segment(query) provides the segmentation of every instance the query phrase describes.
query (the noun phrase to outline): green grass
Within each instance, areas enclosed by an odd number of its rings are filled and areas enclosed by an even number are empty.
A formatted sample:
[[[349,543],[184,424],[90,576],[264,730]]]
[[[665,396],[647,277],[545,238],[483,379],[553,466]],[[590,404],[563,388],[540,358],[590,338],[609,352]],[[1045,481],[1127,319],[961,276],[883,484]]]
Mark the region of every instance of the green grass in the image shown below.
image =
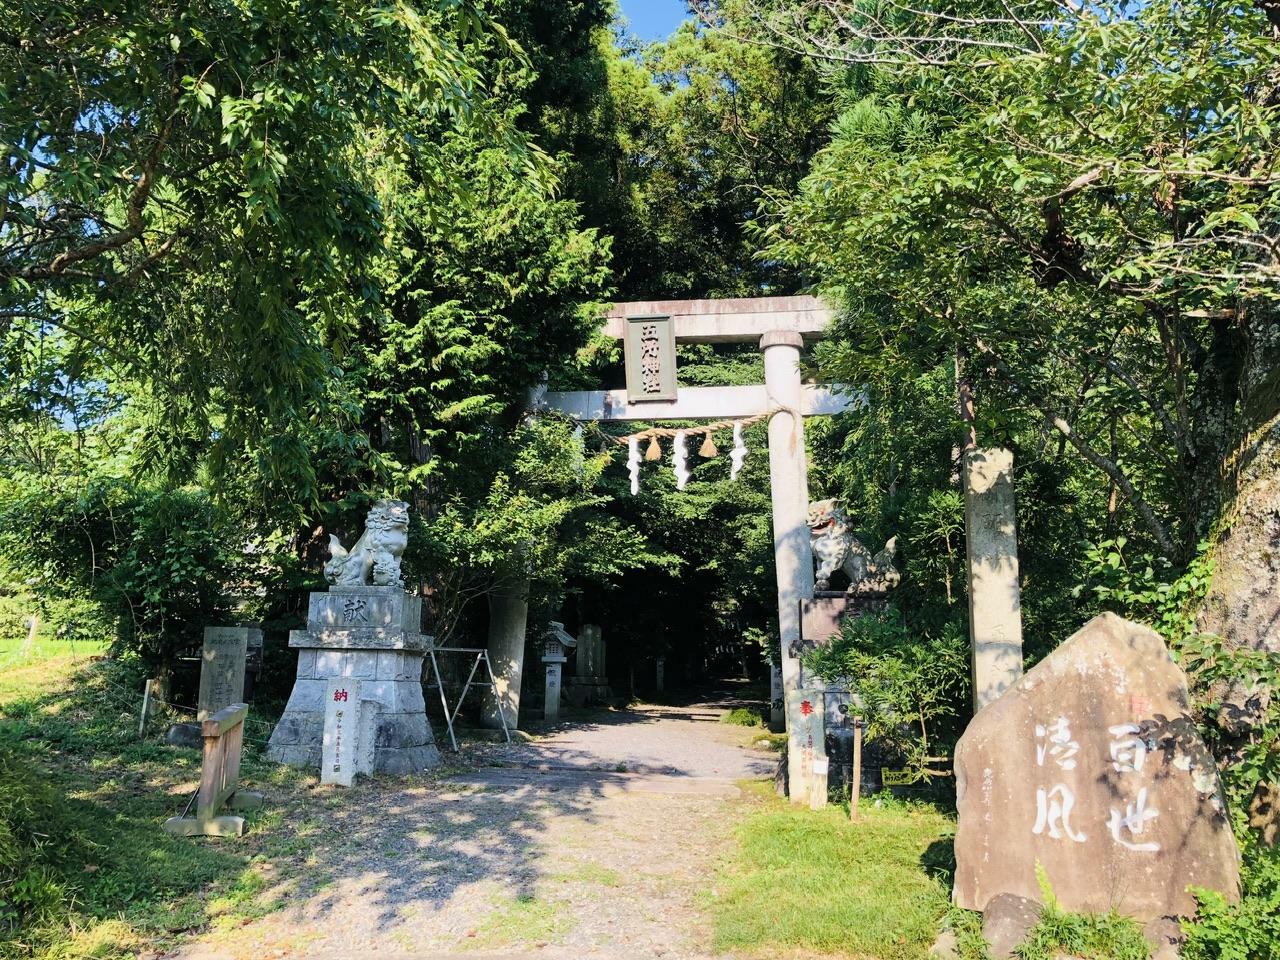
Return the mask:
[[[579,883],[594,886],[600,886],[614,888],[621,886],[623,881],[622,875],[616,870],[593,863],[587,862],[579,865],[570,870],[552,874],[549,879],[563,883]]]
[[[721,722],[732,725],[765,727],[766,719],[759,708],[743,707],[735,707],[721,716]]]
[[[894,804],[879,808],[864,803],[860,820],[851,824],[845,807],[834,806],[815,812],[757,793],[751,810],[738,828],[736,853],[722,866],[705,901],[714,921],[714,947],[754,955],[822,952],[888,960],[924,958],[949,907],[952,818],[932,807]]]
[[[147,741],[136,738],[142,674],[128,664],[87,660],[85,643],[72,653],[62,641],[47,641],[20,657],[21,642],[0,642],[0,688],[0,958],[124,957],[145,944],[163,943],[175,934],[263,913],[274,904],[263,892],[259,855],[278,839],[265,831],[238,841],[191,840],[169,836],[160,827],[166,817],[180,812],[199,775],[199,752],[169,747],[159,740],[166,718],[158,718]],[[260,782],[289,776],[260,761],[253,746],[246,750],[242,778]],[[271,818],[270,809],[252,816],[251,823]]]
[[[468,947],[485,948],[533,943],[549,943],[564,935],[571,927],[570,921],[553,901],[533,896],[522,896],[514,898],[498,900],[493,911],[487,914],[477,928],[476,937],[469,939]]]
[[[52,678],[64,677],[80,663],[88,658],[101,655],[105,650],[105,644],[82,642],[71,643],[39,635],[30,648],[26,648],[24,636],[0,635],[0,706],[11,700],[29,697],[44,688],[44,684]]]
[[[1051,906],[1044,910],[1018,951],[1020,960],[1054,960],[1065,955],[1104,958],[1108,960],[1148,960],[1150,950],[1140,927],[1134,920],[1114,914],[1100,915],[1069,914]]]

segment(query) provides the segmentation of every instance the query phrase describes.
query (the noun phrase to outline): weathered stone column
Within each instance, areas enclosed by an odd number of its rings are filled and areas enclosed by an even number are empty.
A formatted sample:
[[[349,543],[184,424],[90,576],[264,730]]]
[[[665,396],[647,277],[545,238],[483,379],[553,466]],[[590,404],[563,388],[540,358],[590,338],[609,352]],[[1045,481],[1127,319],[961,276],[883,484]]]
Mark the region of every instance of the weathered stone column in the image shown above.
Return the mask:
[[[971,662],[975,712],[1001,695],[1021,678],[1023,657],[1012,452],[1006,449],[991,448],[967,450],[964,461],[966,534],[971,645]]]
[[[782,409],[772,415],[768,426],[772,513],[779,608],[780,661],[788,730],[799,729],[805,718],[793,714],[794,695],[800,686],[800,666],[797,654],[800,641],[800,600],[812,596],[814,580],[809,528],[807,524],[807,468],[801,399],[800,351],[804,343],[800,334],[788,330],[765,333],[760,343],[764,358],[766,390],[771,407]],[[808,802],[807,775],[800,757],[789,751],[788,770],[792,802]]]
[[[607,702],[610,696],[606,662],[606,650],[601,627],[596,624],[584,624],[580,627],[576,651],[574,675],[571,679],[568,694],[570,702],[576,707]]]
[[[488,601],[490,616],[488,639],[488,653],[495,676],[495,689],[484,688],[482,719],[484,725],[491,728],[499,728],[503,725],[497,710],[502,709],[508,728],[518,728],[520,696],[528,612],[527,599],[527,580],[516,578],[514,585],[501,587],[489,594]]]

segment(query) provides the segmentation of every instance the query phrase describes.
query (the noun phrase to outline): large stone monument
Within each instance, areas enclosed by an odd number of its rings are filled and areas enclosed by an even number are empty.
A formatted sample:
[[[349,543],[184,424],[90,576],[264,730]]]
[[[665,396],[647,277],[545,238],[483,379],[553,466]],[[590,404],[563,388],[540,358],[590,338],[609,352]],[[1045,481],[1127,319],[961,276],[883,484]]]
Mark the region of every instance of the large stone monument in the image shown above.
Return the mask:
[[[1213,757],[1201,739],[1190,713],[1186,680],[1157,633],[1108,613],[1092,620],[975,716],[955,749],[958,820],[954,901],[961,907],[980,910],[1002,895],[1042,900],[1036,868],[1041,867],[1056,899],[1069,911],[1104,913],[1113,909],[1142,920],[1195,913],[1190,886],[1217,890],[1233,902],[1239,895],[1238,857]]]
[[[360,680],[358,702],[350,707],[360,718],[361,730],[368,729],[362,752],[373,742],[372,770],[397,774],[411,773],[439,764],[439,757],[426,716],[421,684],[424,656],[433,639],[421,633],[421,598],[404,593],[399,561],[407,540],[407,504],[383,499],[368,512],[366,531],[349,552],[333,537],[325,574],[332,588],[310,594],[307,629],[291,631],[289,645],[299,651],[297,677],[286,708],[269,741],[268,756],[275,761],[299,766],[320,767],[323,751],[327,694],[334,679]]]

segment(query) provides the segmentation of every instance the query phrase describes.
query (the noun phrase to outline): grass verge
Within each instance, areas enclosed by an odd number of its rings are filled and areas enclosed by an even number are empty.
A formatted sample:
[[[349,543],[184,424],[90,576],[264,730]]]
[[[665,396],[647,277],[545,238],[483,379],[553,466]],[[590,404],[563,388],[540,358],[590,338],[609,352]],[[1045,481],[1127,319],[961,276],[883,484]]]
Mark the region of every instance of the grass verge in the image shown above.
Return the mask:
[[[737,852],[722,866],[706,899],[714,924],[714,948],[752,956],[815,952],[892,960],[924,958],[949,907],[953,819],[933,806],[890,804],[879,807],[864,803],[864,815],[855,823],[849,821],[846,808],[834,806],[815,812],[778,800],[760,786],[752,784],[750,801],[753,807],[737,830]]]
[[[129,664],[87,658],[56,644],[11,655],[0,682],[0,958],[111,958],[132,956],[141,945],[163,943],[184,932],[270,909],[271,898],[262,898],[264,853],[283,836],[266,832],[237,842],[188,840],[169,836],[160,827],[165,817],[179,813],[199,779],[200,757],[197,750],[169,747],[156,738],[137,739],[137,712],[143,678]],[[241,779],[280,788],[289,774],[260,761],[256,744],[247,747]],[[269,810],[253,815],[258,821],[272,818]],[[262,738],[265,728],[257,727],[248,735]]]
[[[495,903],[495,909],[484,917],[468,946],[473,949],[501,947],[523,944],[546,945],[564,935],[571,927],[569,920],[554,901],[532,896],[523,896],[510,899],[502,898]]]

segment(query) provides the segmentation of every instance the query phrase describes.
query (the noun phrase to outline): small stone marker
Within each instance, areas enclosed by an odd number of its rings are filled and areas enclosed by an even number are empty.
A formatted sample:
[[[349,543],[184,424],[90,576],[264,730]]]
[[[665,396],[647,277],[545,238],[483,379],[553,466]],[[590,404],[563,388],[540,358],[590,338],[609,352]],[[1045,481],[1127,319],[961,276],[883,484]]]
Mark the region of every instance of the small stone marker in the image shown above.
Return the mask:
[[[968,568],[972,671],[975,712],[997,698],[1022,675],[1023,652],[1012,452],[1007,449],[970,449],[965,456],[965,513]]]
[[[1186,680],[1158,634],[1109,613],[1093,619],[973,718],[955,752],[958,817],[954,903],[979,911],[1003,893],[1041,901],[1036,865],[1041,866],[1056,898],[1067,911],[1103,913],[1113,909],[1138,919],[1194,914],[1196,905],[1187,887],[1215,889],[1233,903],[1239,896],[1238,856],[1213,758],[1201,739],[1190,714]]]
[[[204,629],[198,701],[197,721],[202,722],[225,707],[242,701],[245,684],[246,659],[250,645],[262,646],[261,631],[255,628],[228,626],[211,626]]]
[[[326,685],[324,725],[320,784],[333,784],[350,787],[360,766],[358,754],[361,729],[361,681],[347,678],[330,679]]]
[[[543,660],[546,672],[545,683],[544,720],[548,722],[556,722],[558,718],[562,685],[562,668],[567,659],[560,643],[556,641],[548,641],[546,645]]]
[[[657,657],[655,664],[655,688],[658,693],[663,693],[665,689],[665,657]]]
[[[799,718],[788,732],[788,749],[790,758],[788,763],[789,793],[794,802],[807,802],[815,808],[826,804],[827,760],[825,749],[823,691],[807,688],[789,692],[787,696],[788,715]]]

